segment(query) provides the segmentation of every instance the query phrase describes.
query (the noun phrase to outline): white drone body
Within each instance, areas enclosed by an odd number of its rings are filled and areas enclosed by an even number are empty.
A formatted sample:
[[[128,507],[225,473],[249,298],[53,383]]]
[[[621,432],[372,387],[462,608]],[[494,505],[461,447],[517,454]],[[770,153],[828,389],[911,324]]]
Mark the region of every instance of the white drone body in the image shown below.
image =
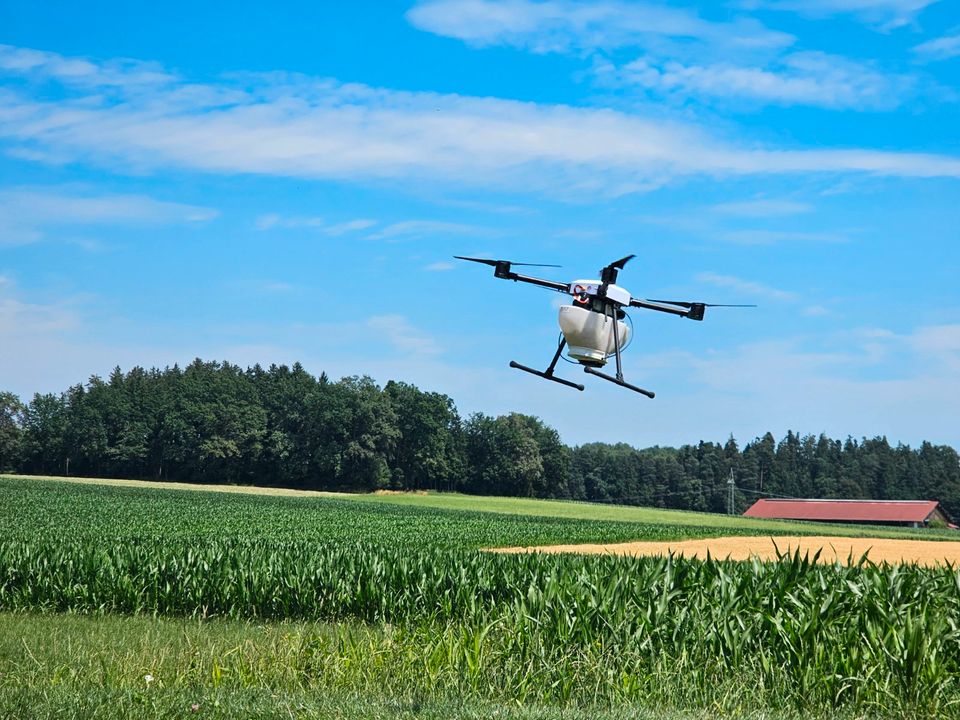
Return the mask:
[[[574,296],[573,304],[560,307],[558,320],[561,330],[566,341],[568,357],[582,364],[597,367],[605,365],[609,357],[626,346],[630,339],[630,327],[621,320],[615,320],[611,317],[586,308],[591,304],[590,297],[598,297],[598,291],[602,284],[600,280],[578,280],[570,284],[570,294]],[[606,296],[615,302],[628,306],[631,298],[628,291],[618,285],[609,284],[606,290]],[[613,322],[618,324],[618,333],[614,333]]]
[[[555,376],[555,369],[565,347],[569,358],[583,366],[584,372],[651,398],[654,393],[626,382],[623,377],[621,351],[630,343],[631,325],[624,322],[628,308],[642,308],[698,321],[702,320],[709,303],[634,298],[626,289],[616,284],[617,274],[634,255],[629,255],[601,268],[601,279],[582,279],[567,283],[519,274],[511,266],[533,264],[460,256],[456,258],[493,267],[496,278],[535,285],[572,296],[571,304],[560,307],[558,319],[562,335],[552,360],[547,368],[543,371],[512,361],[509,366],[537,376],[582,391],[584,385]],[[612,356],[616,361],[616,375],[609,375],[597,369],[604,366]],[[542,267],[559,267],[554,265],[538,265]]]

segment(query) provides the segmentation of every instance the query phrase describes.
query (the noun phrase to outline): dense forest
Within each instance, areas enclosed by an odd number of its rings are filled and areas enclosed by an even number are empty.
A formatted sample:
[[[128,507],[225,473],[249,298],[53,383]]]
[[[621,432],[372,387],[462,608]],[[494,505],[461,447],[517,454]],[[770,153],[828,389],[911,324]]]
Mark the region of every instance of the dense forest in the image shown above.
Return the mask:
[[[59,394],[37,394],[26,404],[11,393],[0,392],[0,472],[171,480],[190,482],[268,485],[326,490],[427,489],[483,494],[563,498],[720,512],[727,512],[730,471],[736,483],[735,510],[741,513],[757,496],[938,499],[953,516],[960,517],[960,462],[954,448],[923,443],[919,448],[889,444],[885,438],[840,440],[790,432],[778,442],[769,432],[740,448],[732,437],[725,442],[639,449],[626,444],[591,443],[577,447],[564,446],[557,432],[535,417],[516,413],[497,417],[475,414],[462,419],[450,397],[391,380],[382,389],[369,378],[350,377],[333,382],[324,374],[317,378],[299,366],[241,367],[198,359],[185,368],[115,370],[106,381],[96,376]]]

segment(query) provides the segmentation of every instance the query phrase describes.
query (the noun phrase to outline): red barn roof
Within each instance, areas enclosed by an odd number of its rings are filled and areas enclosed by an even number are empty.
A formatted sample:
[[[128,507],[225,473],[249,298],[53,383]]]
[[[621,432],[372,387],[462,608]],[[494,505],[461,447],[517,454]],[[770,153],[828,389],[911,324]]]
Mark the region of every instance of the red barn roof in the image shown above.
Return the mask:
[[[868,522],[910,522],[923,523],[938,506],[938,501],[908,501],[898,500],[882,501],[872,500],[760,499],[743,514],[748,517],[825,521]]]

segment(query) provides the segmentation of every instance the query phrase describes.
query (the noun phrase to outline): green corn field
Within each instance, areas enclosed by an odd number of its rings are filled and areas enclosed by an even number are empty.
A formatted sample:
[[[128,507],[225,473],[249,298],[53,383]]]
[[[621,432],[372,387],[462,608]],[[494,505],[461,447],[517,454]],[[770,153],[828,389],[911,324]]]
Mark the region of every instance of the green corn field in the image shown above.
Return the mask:
[[[0,610],[9,613],[81,613],[95,616],[133,615],[260,623],[323,622],[326,631],[301,631],[282,655],[283,673],[239,651],[221,665],[234,682],[364,690],[566,707],[708,707],[722,696],[750,707],[902,717],[960,715],[960,574],[952,568],[927,569],[912,566],[822,565],[794,554],[771,563],[592,556],[502,555],[477,549],[494,544],[680,537],[711,532],[678,528],[374,506],[361,508],[347,501],[228,497],[3,480],[0,549]]]

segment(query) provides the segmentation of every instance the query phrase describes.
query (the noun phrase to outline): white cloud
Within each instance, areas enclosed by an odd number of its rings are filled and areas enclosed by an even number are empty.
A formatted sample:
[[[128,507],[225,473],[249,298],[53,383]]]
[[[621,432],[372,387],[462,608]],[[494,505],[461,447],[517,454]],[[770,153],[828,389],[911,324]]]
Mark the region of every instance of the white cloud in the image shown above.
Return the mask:
[[[299,228],[303,227],[316,228],[324,226],[327,222],[321,217],[284,217],[275,213],[270,213],[256,217],[254,224],[256,229],[261,230],[267,230],[279,227],[282,228]]]
[[[655,421],[643,418],[643,407],[635,412],[626,403],[620,417],[626,422],[634,422],[639,438],[663,437],[660,427],[680,427],[685,418],[691,438],[725,436],[718,428],[731,432],[742,442],[770,429],[779,437],[790,429],[813,433],[825,432],[832,437],[887,435],[892,440],[917,444],[922,439],[958,446],[960,439],[954,419],[956,398],[960,396],[960,366],[948,362],[933,349],[919,347],[931,335],[946,335],[945,345],[952,347],[955,330],[937,326],[916,328],[906,335],[862,340],[860,347],[843,338],[839,346],[815,351],[798,339],[763,341],[713,353],[674,352],[633,358],[626,370],[628,378],[642,376],[652,387],[669,382],[674,386],[657,395],[658,411]],[[682,388],[674,380],[682,376],[690,386]],[[877,352],[876,343],[886,344],[888,352]]]
[[[316,216],[284,216],[274,213],[259,215],[255,220],[254,225],[257,230],[267,230],[275,228],[291,229],[302,228],[314,229],[325,235],[336,236],[367,229],[376,225],[378,221],[370,219],[358,219],[334,223],[330,223],[322,217]]]
[[[679,178],[701,175],[716,177],[809,173],[858,173],[911,177],[960,176],[960,157],[863,149],[831,150],[778,149],[724,140],[695,125],[617,111],[427,93],[407,93],[305,78],[246,77],[243,92],[226,85],[157,85],[150,93],[138,92],[113,103],[94,93],[56,102],[24,96],[24,90],[0,91],[0,135],[10,152],[27,150],[38,157],[92,163],[141,172],[173,167],[215,173],[252,173],[292,177],[362,180],[430,181],[582,196],[644,191]],[[233,96],[232,102],[210,105],[210,98]]]
[[[51,78],[67,84],[104,87],[113,85],[132,87],[168,83],[175,81],[177,77],[166,72],[157,64],[128,59],[114,59],[105,63],[77,57],[66,57],[55,53],[0,44],[0,70],[13,71],[27,76],[43,79]]]
[[[730,22],[713,22],[702,19],[692,10],[645,2],[620,2],[613,0],[585,3],[562,0],[425,0],[414,6],[407,14],[408,21],[420,29],[444,36],[459,39],[476,46],[509,45],[541,53],[635,46],[659,37],[696,39],[731,47],[773,48],[786,46],[793,42],[792,36],[765,28],[754,20],[743,18]]]
[[[0,317],[0,344],[16,353],[22,346],[22,342],[11,341],[13,336],[29,337],[47,333],[75,329],[79,325],[78,315],[69,302],[42,304],[26,302],[16,296],[14,283],[6,278],[0,278]],[[9,340],[5,343],[1,341],[5,337]]]
[[[869,65],[818,52],[797,52],[785,56],[768,66],[745,66],[723,62],[706,65],[684,64],[673,60],[664,61],[651,57],[640,58],[613,72],[621,84],[639,86],[655,93],[666,95],[697,96],[733,102],[746,100],[761,104],[804,105],[838,109],[890,109],[895,107],[910,93],[914,80],[908,76],[885,73]]]
[[[463,236],[464,235],[489,235],[492,231],[488,228],[472,225],[440,221],[424,220],[411,220],[398,222],[388,225],[381,230],[368,236],[368,239],[377,240],[391,240],[401,238],[411,238],[442,234]]]
[[[270,213],[272,214],[265,214],[257,217],[255,221],[254,225],[257,230],[267,230],[277,226],[281,222],[281,217],[277,214]]]
[[[354,232],[368,229],[378,224],[378,221],[370,219],[356,219],[354,220],[346,221],[327,226],[323,230],[324,234],[332,236],[339,236],[350,232]]]
[[[731,243],[745,245],[770,245],[787,242],[820,243],[845,243],[850,241],[848,236],[834,232],[818,232],[790,231],[766,229],[741,229],[722,231],[718,233],[719,239]]]
[[[637,220],[713,241],[718,241],[740,245],[753,246],[799,243],[838,244],[849,242],[861,234],[862,230],[855,227],[825,230],[783,230],[764,226],[763,221],[806,212],[804,203],[782,200],[758,200],[726,203],[702,207],[693,206],[676,212],[638,216]],[[793,221],[792,226],[796,227],[799,223]]]
[[[412,325],[407,318],[401,315],[392,314],[372,317],[367,322],[367,326],[376,332],[380,333],[398,350],[406,354],[416,356],[430,356],[439,354],[441,350],[439,343],[432,337]]]
[[[930,61],[944,60],[960,56],[960,33],[957,33],[936,38],[920,44],[913,48],[915,52],[924,59]]]
[[[810,204],[791,200],[762,198],[753,200],[717,204],[710,207],[714,211],[726,215],[751,218],[763,218],[793,215],[807,213],[814,209]]]
[[[960,324],[944,324],[946,325],[923,326],[906,339],[912,350],[929,358],[940,365],[948,367],[954,371],[960,372]]]
[[[830,17],[843,14],[850,15],[865,23],[886,31],[914,23],[920,12],[939,0],[745,0],[740,5],[751,8],[763,7],[769,9],[795,12],[809,17],[818,18]]]
[[[766,28],[754,19],[741,17],[728,22],[708,22],[691,9],[646,2],[620,2],[614,0],[586,3],[564,0],[424,0],[408,12],[407,18],[420,29],[465,41],[473,46],[508,45],[537,53],[556,52],[592,54],[593,78],[600,85],[637,86],[656,94],[735,102],[749,101],[762,104],[805,105],[837,109],[890,109],[898,106],[919,82],[912,76],[885,72],[871,64],[814,51],[781,54],[796,41],[793,36]],[[931,0],[790,0],[759,2],[742,3],[751,10],[759,6],[817,15],[848,12],[889,25],[908,19]],[[602,54],[621,48],[640,48],[645,55],[621,67]]]
[[[206,222],[218,216],[219,212],[211,208],[157,200],[146,196],[125,194],[97,195],[66,187],[20,187],[0,190],[0,245],[21,244],[40,240],[51,228],[70,226],[141,225]]]
[[[739,293],[753,296],[767,298],[780,301],[789,301],[797,298],[795,293],[774,288],[757,282],[745,280],[734,276],[718,274],[711,272],[698,273],[695,279],[699,282],[710,284],[718,287],[731,289]]]
[[[443,261],[431,263],[424,268],[429,271],[437,272],[453,270],[455,267],[453,263]]]

